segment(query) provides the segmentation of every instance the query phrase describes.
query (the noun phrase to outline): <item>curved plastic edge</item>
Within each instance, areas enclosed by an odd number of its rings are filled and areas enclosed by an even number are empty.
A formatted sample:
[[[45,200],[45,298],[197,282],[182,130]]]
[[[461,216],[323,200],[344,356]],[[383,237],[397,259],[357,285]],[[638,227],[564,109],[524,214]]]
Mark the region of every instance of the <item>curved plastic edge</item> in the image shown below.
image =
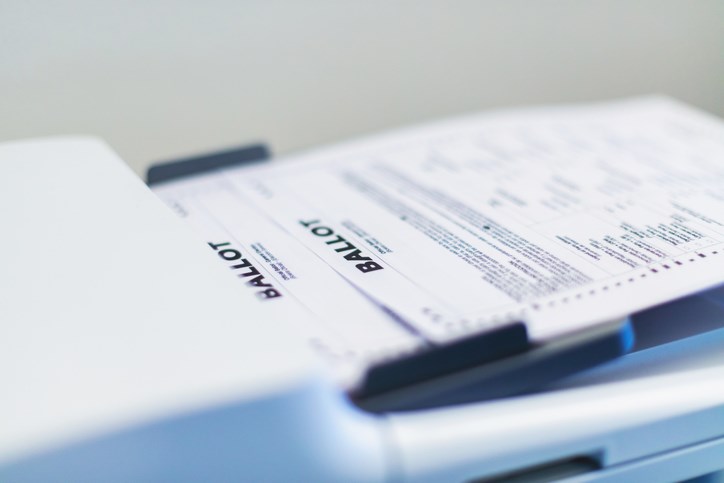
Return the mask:
[[[351,405],[331,384],[320,378],[280,394],[263,398],[232,404],[124,430],[72,444],[0,466],[0,481],[7,483],[35,481],[95,481],[116,482],[139,481],[264,481],[268,482],[311,481],[344,481],[348,482],[391,481],[393,464],[384,419],[363,413]]]

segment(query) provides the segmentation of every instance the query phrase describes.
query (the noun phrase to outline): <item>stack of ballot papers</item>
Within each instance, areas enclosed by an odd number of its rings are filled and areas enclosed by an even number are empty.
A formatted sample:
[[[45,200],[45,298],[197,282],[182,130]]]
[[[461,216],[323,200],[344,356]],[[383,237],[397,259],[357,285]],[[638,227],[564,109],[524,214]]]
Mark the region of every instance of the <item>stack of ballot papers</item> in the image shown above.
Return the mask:
[[[328,362],[341,386],[353,388],[369,366],[523,321],[533,342],[543,343],[724,282],[724,122],[669,98],[650,97],[589,105],[500,111],[429,124],[282,158],[269,163],[220,170],[153,185],[154,192],[193,228],[243,289],[255,293],[260,306],[283,305],[311,348]]]

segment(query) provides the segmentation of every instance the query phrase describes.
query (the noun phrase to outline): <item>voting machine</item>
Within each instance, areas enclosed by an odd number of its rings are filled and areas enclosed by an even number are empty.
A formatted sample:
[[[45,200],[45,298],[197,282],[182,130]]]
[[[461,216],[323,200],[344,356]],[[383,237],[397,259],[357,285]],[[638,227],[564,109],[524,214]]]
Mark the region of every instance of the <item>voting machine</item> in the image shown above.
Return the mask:
[[[216,255],[102,142],[91,138],[69,137],[3,144],[0,153],[0,184],[5,224],[2,244],[0,370],[4,394],[0,401],[0,481],[543,481],[678,481],[724,470],[724,292],[717,288],[649,308],[616,323],[619,344],[626,354],[582,372],[558,368],[557,377],[529,386],[514,385],[506,394],[475,392],[468,398],[460,378],[442,379],[458,396],[425,402],[430,393],[419,380],[404,383],[422,391],[380,391],[387,396],[369,401],[341,385],[339,374],[329,370],[294,325],[298,313],[285,306],[262,305],[256,292],[240,289]],[[504,372],[496,365],[497,387],[505,384],[505,376],[536,373]],[[462,381],[496,382],[479,371]],[[566,359],[553,359],[550,368],[566,364]],[[411,366],[392,366],[407,375]]]
[[[640,314],[644,322],[689,321],[708,331],[673,342],[651,340],[652,346],[540,393],[455,407],[376,415],[359,409],[335,387],[294,337],[284,317],[257,316],[251,295],[245,297],[180,223],[104,145],[84,139],[47,140],[71,156],[61,159],[26,157],[10,168],[3,166],[3,196],[12,197],[22,210],[9,210],[3,255],[4,320],[16,319],[11,340],[3,337],[3,380],[8,391],[2,399],[3,424],[0,471],[1,481],[157,481],[162,480],[273,481],[494,481],[517,473],[565,476],[585,480],[673,481],[697,476],[724,468],[724,312],[720,293],[704,294]]]

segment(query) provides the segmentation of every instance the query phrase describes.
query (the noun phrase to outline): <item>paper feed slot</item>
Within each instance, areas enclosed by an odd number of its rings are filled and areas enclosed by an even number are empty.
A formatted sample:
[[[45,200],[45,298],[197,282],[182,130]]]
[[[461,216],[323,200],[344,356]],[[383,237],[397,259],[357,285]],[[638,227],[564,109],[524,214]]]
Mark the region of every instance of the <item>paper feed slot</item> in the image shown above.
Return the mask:
[[[369,367],[361,382],[348,392],[351,399],[359,406],[369,411],[380,412],[417,409],[510,396],[540,388],[563,377],[576,373],[623,355],[631,349],[634,331],[626,320],[615,323],[605,324],[540,345],[531,343],[524,322],[516,322],[497,329],[449,343],[431,344],[423,350]],[[219,169],[243,165],[269,159],[270,153],[264,145],[258,144],[230,150],[185,158],[152,166],[148,172],[148,184],[159,183],[185,177],[204,174]]]
[[[531,348],[525,324],[520,321],[506,326],[444,345],[434,346],[429,349],[420,351],[409,356],[372,366],[367,373],[361,389],[360,397],[372,397],[399,388],[450,374],[517,354]]]
[[[380,365],[371,369],[360,388],[352,393],[351,397],[358,406],[373,412],[415,410],[498,398],[526,393],[567,376],[575,374],[626,354],[633,348],[635,338],[633,327],[627,318],[617,322],[602,324],[591,329],[568,335],[540,345],[528,344],[526,336],[525,348],[520,336],[526,332],[523,323],[510,326],[501,331],[481,335],[481,341],[469,340],[464,343],[468,349],[502,343],[495,354],[477,361],[468,355],[461,361],[455,361],[457,353],[454,344],[403,360]],[[436,363],[439,369],[435,372],[429,368]]]

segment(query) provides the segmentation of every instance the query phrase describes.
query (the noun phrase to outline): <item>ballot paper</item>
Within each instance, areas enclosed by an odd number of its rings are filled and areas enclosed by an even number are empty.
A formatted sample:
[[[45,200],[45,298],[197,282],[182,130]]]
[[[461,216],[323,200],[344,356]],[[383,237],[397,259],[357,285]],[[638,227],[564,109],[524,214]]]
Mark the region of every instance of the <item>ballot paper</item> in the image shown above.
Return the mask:
[[[283,158],[268,164],[230,169],[157,186],[156,192],[171,206],[185,215],[209,244],[235,243],[272,285],[283,297],[260,297],[260,303],[275,303],[287,295],[320,318],[309,339],[331,353],[367,361],[411,350],[425,343],[444,343],[521,320],[526,323],[532,341],[545,342],[724,282],[724,122],[666,97],[649,97],[598,104],[500,111],[431,124]]]
[[[370,363],[400,356],[420,348],[425,341],[411,334],[402,326],[391,321],[389,314],[375,305],[362,293],[261,213],[236,195],[231,185],[213,175],[184,180],[153,188],[208,244],[210,248],[237,279],[241,290],[252,291],[262,305],[274,304],[287,306],[284,312],[292,315],[300,333],[307,339],[312,349],[329,362],[339,383],[344,386],[353,386],[363,374],[365,368]]]

